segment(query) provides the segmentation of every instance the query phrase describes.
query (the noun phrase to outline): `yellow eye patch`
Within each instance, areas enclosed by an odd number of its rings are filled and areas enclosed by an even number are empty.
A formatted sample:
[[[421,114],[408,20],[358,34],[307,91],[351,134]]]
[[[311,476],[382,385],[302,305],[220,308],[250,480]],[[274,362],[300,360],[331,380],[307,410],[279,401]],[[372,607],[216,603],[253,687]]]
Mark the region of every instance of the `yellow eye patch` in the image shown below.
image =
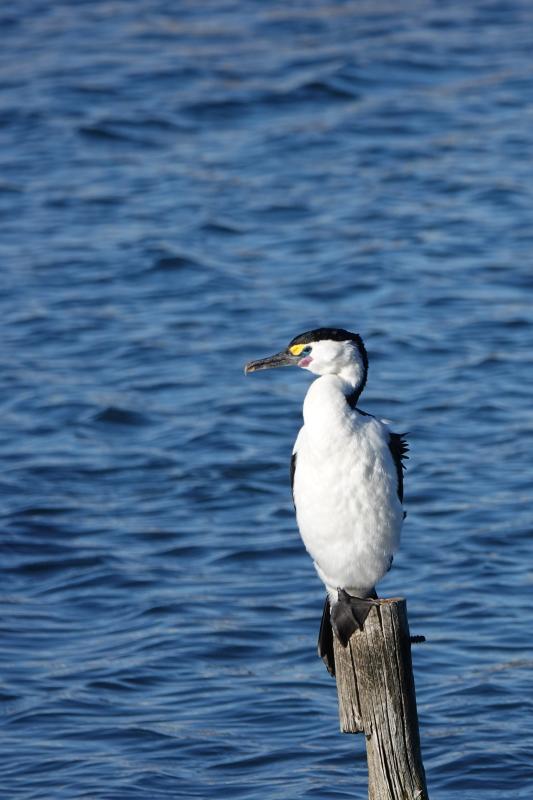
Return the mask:
[[[304,344],[297,344],[290,347],[289,348],[290,353],[296,356],[300,355],[300,354],[304,349],[307,346]]]

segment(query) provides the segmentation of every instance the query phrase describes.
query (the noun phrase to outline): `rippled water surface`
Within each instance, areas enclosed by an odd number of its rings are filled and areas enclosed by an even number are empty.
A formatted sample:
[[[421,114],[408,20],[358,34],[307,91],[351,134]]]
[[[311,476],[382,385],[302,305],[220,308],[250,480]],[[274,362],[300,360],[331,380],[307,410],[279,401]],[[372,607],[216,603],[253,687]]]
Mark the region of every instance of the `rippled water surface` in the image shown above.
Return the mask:
[[[401,551],[380,591],[407,596],[412,632],[427,635],[414,657],[424,759],[432,800],[533,798],[532,505],[533,71],[533,6],[528,2],[384,2],[218,0],[50,2],[19,0],[0,11],[0,291],[2,587],[1,626],[1,798],[28,800],[170,798],[273,800],[364,798],[367,790],[364,740],[338,734],[335,686],[314,653],[323,592],[295,528],[288,481],[288,461],[309,376],[289,369],[243,378],[243,361],[278,351],[300,330],[338,324],[364,335],[372,368],[361,406],[410,432],[411,458],[406,476],[407,517]]]

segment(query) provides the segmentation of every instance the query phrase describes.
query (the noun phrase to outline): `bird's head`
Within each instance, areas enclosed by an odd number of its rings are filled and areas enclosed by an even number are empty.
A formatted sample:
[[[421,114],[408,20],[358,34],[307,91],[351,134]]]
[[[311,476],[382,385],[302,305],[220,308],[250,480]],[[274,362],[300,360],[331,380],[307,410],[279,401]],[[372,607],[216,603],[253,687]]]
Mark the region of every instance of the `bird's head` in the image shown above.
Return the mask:
[[[320,328],[303,333],[295,337],[283,351],[272,356],[247,363],[245,367],[245,374],[260,370],[284,366],[298,366],[318,375],[330,374],[339,376],[361,392],[365,385],[368,368],[368,358],[361,336],[343,329],[333,328]]]

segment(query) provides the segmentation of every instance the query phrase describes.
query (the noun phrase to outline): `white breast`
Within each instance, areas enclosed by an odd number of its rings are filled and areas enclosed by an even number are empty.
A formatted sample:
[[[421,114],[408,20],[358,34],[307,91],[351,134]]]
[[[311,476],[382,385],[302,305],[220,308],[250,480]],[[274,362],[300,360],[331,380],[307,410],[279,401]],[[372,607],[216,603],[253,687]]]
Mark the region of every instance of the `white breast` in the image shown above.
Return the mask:
[[[397,470],[388,445],[389,431],[386,425],[375,418],[350,409],[346,401],[341,380],[337,376],[327,375],[315,381],[309,389],[304,405],[304,424],[296,441],[294,451],[297,455],[294,483],[294,496],[298,524],[303,541],[314,562],[318,573],[334,600],[339,586],[356,596],[366,596],[387,571],[393,554],[398,547],[403,517],[403,510],[397,494]]]

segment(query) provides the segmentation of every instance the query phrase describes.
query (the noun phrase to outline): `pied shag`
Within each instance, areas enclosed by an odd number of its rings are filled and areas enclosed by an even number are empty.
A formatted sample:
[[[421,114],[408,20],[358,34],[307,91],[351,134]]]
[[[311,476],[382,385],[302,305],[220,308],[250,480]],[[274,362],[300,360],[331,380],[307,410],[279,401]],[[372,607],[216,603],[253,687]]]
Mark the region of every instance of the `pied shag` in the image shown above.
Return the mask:
[[[245,373],[282,366],[298,366],[320,377],[312,383],[306,395],[303,407],[304,424],[298,434],[291,459],[290,476],[298,526],[304,544],[327,591],[317,648],[330,673],[335,674],[332,629],[345,647],[356,628],[362,628],[376,594],[375,586],[390,568],[399,543],[403,519],[403,463],[408,447],[404,434],[393,433],[385,422],[359,409],[356,405],[367,380],[368,356],[361,336],[343,329],[320,328],[297,335],[283,352],[246,364]]]

